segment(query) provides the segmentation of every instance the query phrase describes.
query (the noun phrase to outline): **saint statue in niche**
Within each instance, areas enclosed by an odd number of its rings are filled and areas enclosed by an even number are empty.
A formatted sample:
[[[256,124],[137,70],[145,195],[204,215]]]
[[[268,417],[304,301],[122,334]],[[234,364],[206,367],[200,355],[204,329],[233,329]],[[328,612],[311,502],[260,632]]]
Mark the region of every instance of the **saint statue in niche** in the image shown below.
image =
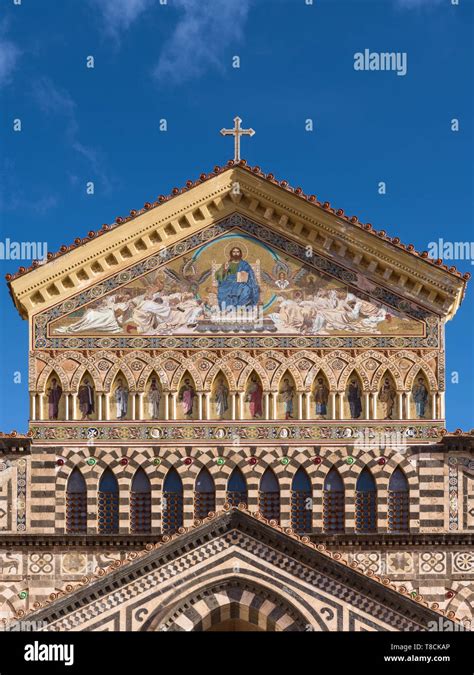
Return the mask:
[[[50,420],[57,420],[59,412],[59,406],[60,400],[62,396],[62,388],[58,383],[56,378],[52,378],[51,383],[51,387],[47,390],[48,402],[48,416]]]
[[[158,419],[159,415],[159,406],[161,397],[161,393],[159,388],[157,384],[156,378],[152,378],[149,390],[147,396],[148,408],[148,412],[151,419]]]
[[[216,409],[217,416],[221,419],[223,418],[229,406],[228,403],[229,390],[226,386],[223,378],[219,378],[215,391],[214,398]]]
[[[327,414],[327,407],[329,394],[329,390],[322,377],[319,377],[314,391],[314,396],[316,408],[315,412],[317,416],[325,417]]]
[[[233,247],[230,252],[230,256],[228,261],[216,271],[216,278],[218,286],[218,303],[221,310],[240,307],[256,307],[259,301],[260,291],[253,269],[249,263],[243,259],[242,250],[238,247]]]
[[[186,378],[184,383],[179,392],[178,399],[182,406],[182,410],[185,417],[189,419],[192,419],[194,401],[196,394],[195,390],[191,383],[190,379]]]
[[[385,377],[383,383],[379,393],[378,399],[381,404],[382,412],[384,419],[392,419],[392,417],[395,401],[396,393],[388,377]]]
[[[119,379],[117,383],[118,385],[115,391],[116,411],[116,415],[117,419],[122,419],[126,417],[128,408],[128,400],[129,392],[127,388],[123,384],[123,380]]]
[[[425,385],[422,377],[419,377],[417,383],[414,387],[412,391],[413,399],[415,403],[416,414],[418,418],[424,418],[428,399],[428,391]]]
[[[356,379],[352,378],[349,385],[348,390],[348,400],[350,409],[351,419],[358,419],[362,412],[361,393],[359,385]]]
[[[285,420],[293,419],[293,410],[295,390],[291,384],[289,379],[285,377],[282,388],[280,392],[280,397],[284,404]]]
[[[80,386],[78,393],[79,407],[82,414],[82,420],[89,419],[95,410],[95,397],[94,390],[88,379],[85,379],[83,385]]]
[[[255,419],[259,417],[261,418],[263,413],[262,408],[262,401],[263,391],[259,381],[256,376],[253,376],[248,387],[247,392],[246,399],[249,404],[249,408],[251,417]]]

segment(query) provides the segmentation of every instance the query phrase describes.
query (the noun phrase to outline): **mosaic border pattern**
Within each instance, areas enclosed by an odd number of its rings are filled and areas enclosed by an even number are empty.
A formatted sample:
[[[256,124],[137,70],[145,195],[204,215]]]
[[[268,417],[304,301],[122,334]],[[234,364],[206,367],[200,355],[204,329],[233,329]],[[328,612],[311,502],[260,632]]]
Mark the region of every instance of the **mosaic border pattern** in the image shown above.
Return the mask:
[[[145,441],[153,443],[167,441],[213,441],[227,443],[270,441],[289,443],[311,440],[326,440],[343,441],[347,443],[370,446],[372,436],[379,445],[381,436],[400,439],[400,444],[410,444],[414,441],[436,442],[442,439],[443,422],[431,422],[424,424],[374,425],[368,421],[357,425],[341,424],[283,424],[261,423],[257,424],[197,422],[177,424],[177,422],[154,424],[139,422],[134,424],[129,422],[123,424],[98,422],[86,424],[80,423],[69,424],[45,423],[34,422],[29,426],[33,440],[62,442],[79,441],[92,445],[102,442]],[[371,429],[368,435],[366,429]]]
[[[264,349],[347,348],[437,348],[440,343],[440,319],[383,287],[375,285],[371,296],[424,323],[426,331],[425,337],[413,336],[264,336],[252,335],[232,336],[218,335],[214,336],[112,337],[49,337],[47,324],[61,317],[121,286],[224,234],[236,229],[272,245],[318,271],[357,289],[357,275],[335,262],[314,253],[312,257],[307,257],[304,246],[238,214],[233,214],[212,226],[168,247],[130,268],[123,270],[112,277],[36,316],[33,321],[33,344],[35,349],[223,349],[258,348]]]

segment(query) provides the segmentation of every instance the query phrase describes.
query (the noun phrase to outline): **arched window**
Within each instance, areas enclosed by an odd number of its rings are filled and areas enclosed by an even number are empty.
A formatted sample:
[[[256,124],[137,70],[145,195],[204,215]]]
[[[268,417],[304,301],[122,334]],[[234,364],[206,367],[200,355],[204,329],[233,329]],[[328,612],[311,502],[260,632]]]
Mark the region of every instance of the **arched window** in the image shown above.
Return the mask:
[[[311,483],[305,470],[301,466],[293,477],[291,495],[291,527],[297,532],[310,532],[312,525],[312,498]]]
[[[360,532],[374,532],[377,528],[377,494],[375,482],[370,470],[366,467],[359,476],[356,486],[356,530]]]
[[[409,529],[409,489],[408,482],[404,473],[399,466],[393,472],[389,481],[388,504],[388,529],[392,532],[407,532]]]
[[[344,484],[340,474],[334,466],[328,473],[324,482],[323,501],[323,523],[324,531],[329,532],[344,532],[345,514],[345,503]]]
[[[71,533],[82,534],[87,532],[87,490],[85,481],[81,472],[78,468],[74,468],[68,479],[66,494],[66,532]]]
[[[132,480],[130,504],[130,527],[132,533],[151,533],[151,485],[148,477],[143,469],[139,468],[136,472]]]
[[[117,533],[119,529],[119,493],[117,480],[111,470],[107,468],[102,475],[99,485],[98,500],[98,530],[100,534],[110,534]]]
[[[241,470],[237,467],[235,467],[228,481],[226,500],[231,506],[237,506],[242,503],[248,505],[248,495],[246,482]]]
[[[268,467],[261,478],[259,494],[259,511],[266,519],[279,521],[280,517],[280,491],[277,479],[273,471]]]
[[[174,532],[183,526],[183,488],[181,479],[175,469],[171,468],[168,473],[164,482],[162,506],[162,530],[167,533]]]
[[[194,503],[194,514],[196,519],[202,519],[207,517],[209,513],[215,511],[215,489],[214,482],[208,470],[203,467],[196,480]]]

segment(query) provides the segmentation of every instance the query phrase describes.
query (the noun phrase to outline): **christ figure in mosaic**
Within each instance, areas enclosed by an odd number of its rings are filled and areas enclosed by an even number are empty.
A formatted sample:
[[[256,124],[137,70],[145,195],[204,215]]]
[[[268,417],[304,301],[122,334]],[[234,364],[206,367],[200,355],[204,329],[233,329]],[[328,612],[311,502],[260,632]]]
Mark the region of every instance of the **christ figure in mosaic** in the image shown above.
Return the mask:
[[[190,419],[192,418],[194,401],[196,394],[196,392],[189,379],[187,377],[184,383],[179,392],[178,399],[181,404],[183,413],[186,418]]]
[[[253,307],[257,306],[260,294],[260,290],[253,269],[247,261],[243,260],[242,251],[239,247],[233,247],[230,253],[230,258],[216,273],[216,278],[218,285],[218,302],[221,310],[240,307]]]
[[[62,396],[62,388],[58,383],[56,378],[51,379],[51,387],[47,390],[48,404],[48,416],[50,420],[57,420],[59,412],[59,406],[60,400]]]

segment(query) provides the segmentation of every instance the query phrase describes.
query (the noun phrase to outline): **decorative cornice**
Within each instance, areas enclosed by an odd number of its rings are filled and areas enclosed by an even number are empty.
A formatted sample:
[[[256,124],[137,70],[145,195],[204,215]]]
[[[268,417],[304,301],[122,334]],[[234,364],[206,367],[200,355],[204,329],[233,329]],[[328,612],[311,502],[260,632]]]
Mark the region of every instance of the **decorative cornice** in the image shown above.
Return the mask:
[[[113,224],[104,224],[99,230],[90,230],[86,238],[77,238],[69,245],[63,244],[58,251],[47,253],[47,262],[54,260],[100,236],[111,230],[128,222],[148,211],[155,208],[230,169],[237,166],[289,192],[323,210],[334,214],[339,218],[370,233],[372,236],[380,238],[405,251],[443,269],[449,273],[467,280],[471,278],[471,273],[462,273],[454,266],[444,265],[442,259],[431,259],[427,251],[417,251],[412,244],[404,245],[398,237],[389,237],[384,229],[378,231],[369,223],[362,223],[357,216],[346,216],[343,209],[338,209],[331,207],[330,202],[320,202],[314,194],[307,195],[301,187],[294,188],[285,180],[277,180],[273,173],[264,173],[259,166],[249,167],[245,160],[235,161],[230,159],[225,166],[215,166],[213,171],[209,173],[202,173],[197,181],[188,180],[182,188],[174,187],[168,195],[160,195],[155,202],[146,202],[142,209],[132,209],[128,216],[117,216]],[[20,267],[16,272],[7,274],[6,280],[11,281],[38,268],[42,262],[35,260],[30,267]]]

